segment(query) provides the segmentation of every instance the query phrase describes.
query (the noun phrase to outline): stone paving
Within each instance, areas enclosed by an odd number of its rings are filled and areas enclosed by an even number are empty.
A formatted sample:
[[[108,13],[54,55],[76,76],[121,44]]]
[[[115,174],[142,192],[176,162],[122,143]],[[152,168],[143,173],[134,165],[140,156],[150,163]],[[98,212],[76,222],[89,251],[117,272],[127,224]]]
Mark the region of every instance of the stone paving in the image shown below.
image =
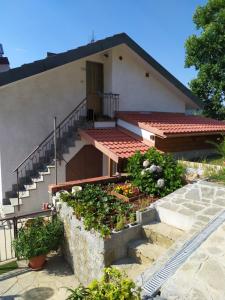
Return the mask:
[[[175,252],[179,250],[186,241],[190,239],[207,225],[209,221],[225,210],[225,186],[204,181],[200,181],[193,184],[189,184],[182,188],[156,202],[155,206],[163,222],[168,223],[179,228],[186,229],[186,233],[161,257],[157,261],[151,268],[142,273],[137,279],[139,285],[145,284],[151,277],[151,276],[163,266]],[[225,287],[224,289],[225,280],[225,224],[223,224],[203,243],[175,273],[162,287],[161,291],[162,299],[173,300],[183,299],[198,300],[210,299],[220,300],[225,299]]]
[[[195,230],[199,230],[203,227],[213,218],[225,209],[225,186],[205,181],[199,181],[193,184],[189,184],[169,195],[156,202],[155,206],[159,214],[162,213],[162,218],[167,218],[167,220],[160,220],[171,225],[174,225],[179,228],[189,231],[190,229]]]
[[[26,267],[22,267],[16,270],[0,275],[0,299],[3,300],[43,300],[47,299],[52,300],[64,300],[68,297],[68,293],[65,287],[74,287],[78,286],[78,282],[67,264],[62,257],[58,256],[54,256],[49,258],[44,269],[40,271],[32,271]]]
[[[202,244],[176,272],[164,285],[161,290],[161,296],[168,300],[176,300],[180,299],[193,300],[225,300],[225,224],[223,224]]]

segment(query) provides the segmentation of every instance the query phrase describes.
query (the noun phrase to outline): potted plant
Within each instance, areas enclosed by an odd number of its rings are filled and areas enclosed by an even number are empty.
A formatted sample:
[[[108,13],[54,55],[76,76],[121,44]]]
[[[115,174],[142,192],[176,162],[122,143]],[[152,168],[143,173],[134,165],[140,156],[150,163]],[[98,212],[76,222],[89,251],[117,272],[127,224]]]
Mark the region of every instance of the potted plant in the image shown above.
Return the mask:
[[[38,217],[33,219],[29,219],[21,229],[19,230],[17,238],[13,241],[13,245],[17,257],[26,259],[30,260],[28,266],[35,270],[38,270],[42,268],[45,262],[46,256],[50,251],[58,249],[63,237],[63,226],[62,222],[58,219],[46,220],[47,219],[42,217]]]

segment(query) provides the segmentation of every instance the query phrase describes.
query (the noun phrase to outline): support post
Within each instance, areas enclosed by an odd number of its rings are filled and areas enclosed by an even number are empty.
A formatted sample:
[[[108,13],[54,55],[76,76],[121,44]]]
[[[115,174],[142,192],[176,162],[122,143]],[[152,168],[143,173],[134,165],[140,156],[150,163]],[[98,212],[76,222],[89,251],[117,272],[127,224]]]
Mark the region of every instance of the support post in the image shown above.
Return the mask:
[[[17,216],[16,218],[14,215],[13,220],[13,227],[14,235],[14,239],[17,238],[18,232],[18,231]]]
[[[55,171],[55,184],[57,184],[57,139],[56,124],[56,117],[54,117],[54,155]]]
[[[19,169],[16,170],[17,182],[17,195],[18,207],[18,211],[20,211],[20,200],[19,185]]]

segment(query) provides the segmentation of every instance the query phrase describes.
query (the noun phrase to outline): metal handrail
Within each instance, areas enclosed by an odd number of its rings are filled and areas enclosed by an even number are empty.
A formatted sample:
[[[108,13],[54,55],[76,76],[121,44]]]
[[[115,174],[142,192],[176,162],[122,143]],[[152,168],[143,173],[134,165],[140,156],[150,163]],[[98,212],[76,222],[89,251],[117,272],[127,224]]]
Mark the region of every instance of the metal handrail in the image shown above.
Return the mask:
[[[14,174],[16,171],[17,181],[17,186],[18,210],[20,210],[20,184],[24,184],[23,181],[23,177],[27,177],[27,173],[35,171],[34,164],[42,164],[48,163],[48,159],[52,159],[51,155],[52,146],[54,146],[54,158],[56,170],[56,174],[55,179],[57,183],[57,165],[58,155],[57,146],[58,142],[57,138],[59,138],[59,143],[61,137],[64,133],[68,133],[70,125],[74,126],[76,121],[80,121],[80,117],[84,117],[87,116],[87,97],[85,97],[57,126],[56,125],[56,117],[54,120],[54,130],[50,132],[46,138],[20,163],[13,172]],[[106,115],[113,118],[115,117],[115,112],[119,110],[119,94],[107,93],[100,94],[106,102],[105,108],[103,103],[103,107],[106,111]],[[59,144],[60,148],[58,153],[61,154],[61,145]],[[45,156],[49,151],[49,157]],[[43,157],[44,161],[41,160]]]
[[[44,144],[52,135],[53,137],[54,131],[55,130],[51,131],[49,135],[32,151],[22,162],[18,165],[12,173],[15,173],[29,158]],[[56,128],[57,129],[59,129],[64,122],[72,116],[75,111],[79,109],[79,107],[83,105],[85,102],[87,98],[85,98],[74,108],[76,109],[72,109],[74,110],[68,114],[59,124]]]

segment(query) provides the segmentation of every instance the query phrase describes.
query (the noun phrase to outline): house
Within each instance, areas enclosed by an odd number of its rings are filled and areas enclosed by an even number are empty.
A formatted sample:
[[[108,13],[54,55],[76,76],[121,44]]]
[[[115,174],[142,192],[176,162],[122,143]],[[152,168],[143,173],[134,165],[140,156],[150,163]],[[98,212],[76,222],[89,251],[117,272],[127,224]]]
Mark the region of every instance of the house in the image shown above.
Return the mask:
[[[217,140],[225,128],[224,122],[189,115],[190,111],[197,110],[201,107],[199,100],[180,82],[148,54],[125,33],[121,33],[60,54],[49,53],[45,59],[34,62],[0,73],[0,138],[1,167],[0,180],[0,198],[2,215],[22,214],[40,210],[42,203],[48,201],[48,185],[52,183],[111,174],[122,168],[124,161],[137,150],[146,151],[149,147],[154,146],[162,151],[175,153],[177,155],[196,155],[196,151],[206,153],[210,150],[210,145],[205,142],[210,139]],[[57,171],[53,163],[54,155],[54,140],[56,141],[58,158]],[[53,131],[53,119],[57,115],[56,136]]]

